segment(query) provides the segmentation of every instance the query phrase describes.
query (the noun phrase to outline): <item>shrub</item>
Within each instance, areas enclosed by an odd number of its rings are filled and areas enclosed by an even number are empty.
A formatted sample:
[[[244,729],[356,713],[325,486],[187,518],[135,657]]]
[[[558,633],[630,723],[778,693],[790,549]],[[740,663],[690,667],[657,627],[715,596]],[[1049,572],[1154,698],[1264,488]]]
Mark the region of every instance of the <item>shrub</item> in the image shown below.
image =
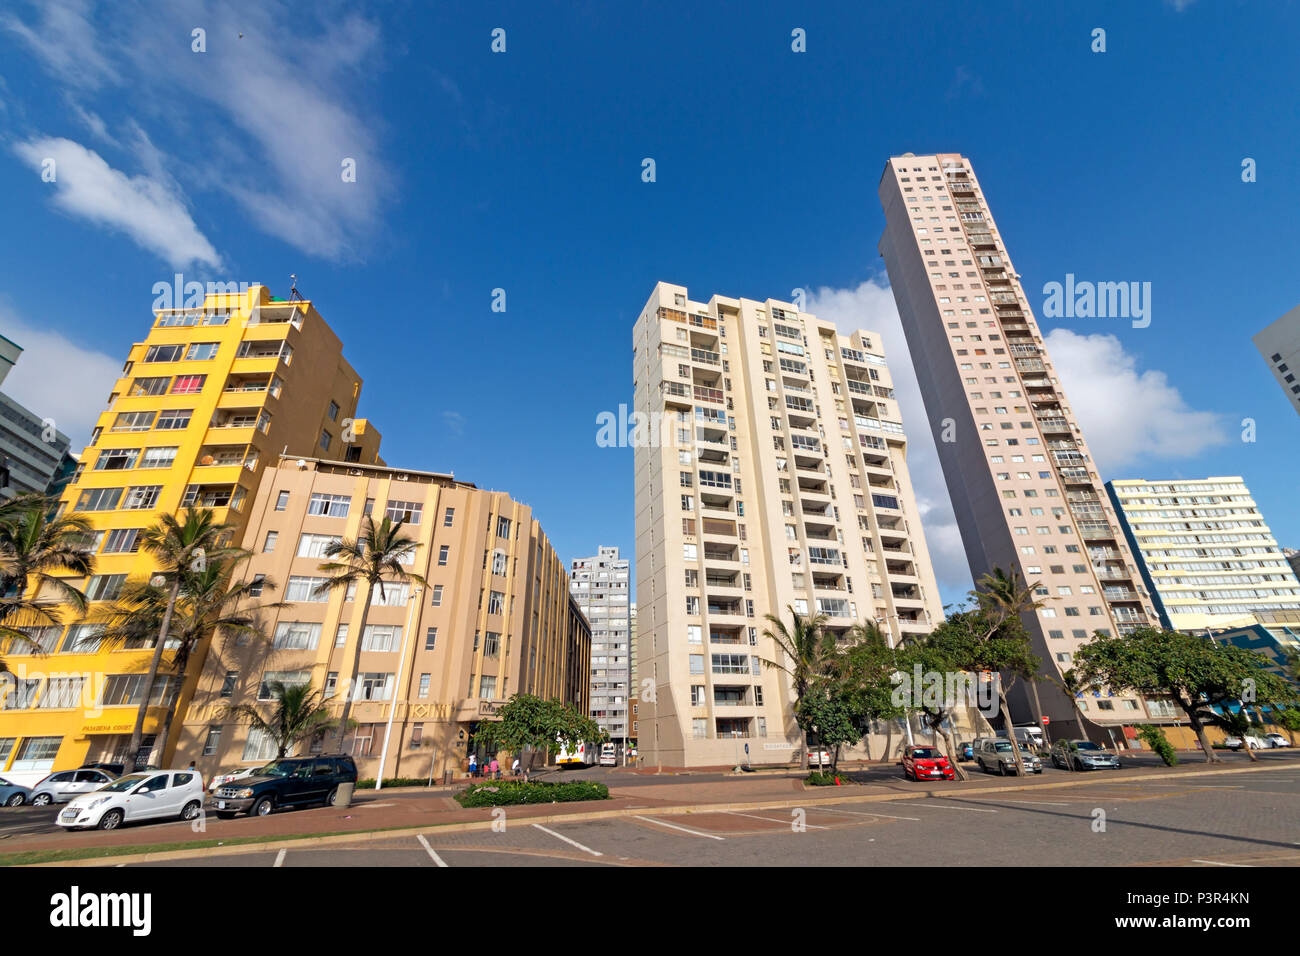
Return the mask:
[[[1144,725],[1138,729],[1138,737],[1150,747],[1162,760],[1168,767],[1178,764],[1178,757],[1174,747],[1167,739],[1162,729],[1154,725]]]
[[[836,786],[836,774],[828,772],[822,772],[812,771],[804,780],[805,784],[811,786]]]
[[[476,784],[457,794],[455,798],[465,808],[567,802],[609,799],[608,787],[603,784],[586,780],[557,783],[512,781],[502,780]]]

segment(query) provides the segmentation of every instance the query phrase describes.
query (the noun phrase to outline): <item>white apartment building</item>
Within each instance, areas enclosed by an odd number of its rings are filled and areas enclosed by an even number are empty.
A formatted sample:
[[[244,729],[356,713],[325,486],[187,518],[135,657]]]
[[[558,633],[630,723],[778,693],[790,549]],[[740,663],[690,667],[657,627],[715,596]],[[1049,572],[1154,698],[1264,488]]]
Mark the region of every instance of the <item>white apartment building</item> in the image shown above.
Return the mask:
[[[1300,616],[1300,583],[1283,549],[1279,547],[1242,477],[1213,477],[1194,480],[1115,480],[1106,486],[1165,628],[1196,632],[1211,628],[1251,627],[1258,612],[1288,612]]]
[[[571,564],[570,592],[592,627],[590,715],[620,748],[626,746],[630,731],[629,701],[631,682],[631,666],[630,561],[620,557],[619,548],[600,546],[596,556],[576,559]]]
[[[1300,306],[1297,306],[1252,337],[1253,342],[1269,366],[1271,371],[1293,408],[1300,412]]]
[[[907,467],[906,439],[879,337],[866,331],[841,336],[834,325],[780,301],[713,296],[706,302],[692,300],[685,287],[661,282],[654,289],[634,327],[635,488],[639,679],[650,689],[637,700],[638,747],[644,763],[683,767],[789,763],[803,747],[792,713],[789,677],[762,662],[777,660],[776,643],[764,636],[769,612],[790,624],[789,606],[801,614],[824,614],[837,636],[864,621],[877,619],[895,643],[902,635],[926,633],[943,615]]]

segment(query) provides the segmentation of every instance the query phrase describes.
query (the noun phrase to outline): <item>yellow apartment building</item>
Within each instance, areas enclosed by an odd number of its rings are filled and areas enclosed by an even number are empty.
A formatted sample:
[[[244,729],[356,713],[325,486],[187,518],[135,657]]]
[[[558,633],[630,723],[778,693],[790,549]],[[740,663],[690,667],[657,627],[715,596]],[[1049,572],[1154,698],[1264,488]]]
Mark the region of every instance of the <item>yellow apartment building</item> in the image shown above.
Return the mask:
[[[2,649],[15,680],[0,688],[0,773],[22,780],[92,761],[119,761],[126,755],[151,651],[146,646],[88,651],[83,639],[95,629],[95,614],[118,595],[128,579],[143,579],[155,570],[152,557],[140,548],[140,534],[163,514],[194,505],[213,509],[216,518],[234,526],[233,541],[242,537],[262,472],[282,452],[294,455],[326,454],[360,464],[378,463],[379,433],[356,415],[362,380],[343,357],[341,342],[307,299],[277,300],[260,284],[241,292],[207,294],[201,309],[157,310],[147,338],[133,345],[83,454],[80,467],[61,499],[60,510],[83,513],[94,526],[95,574],[76,583],[91,599],[90,611],[80,620],[65,612],[62,627],[43,628],[35,635],[44,653],[23,655],[21,648]],[[154,764],[170,761],[207,648],[199,647],[186,675],[168,674],[167,655],[152,697],[142,750]],[[174,682],[180,681],[177,716],[170,741],[155,741]]]

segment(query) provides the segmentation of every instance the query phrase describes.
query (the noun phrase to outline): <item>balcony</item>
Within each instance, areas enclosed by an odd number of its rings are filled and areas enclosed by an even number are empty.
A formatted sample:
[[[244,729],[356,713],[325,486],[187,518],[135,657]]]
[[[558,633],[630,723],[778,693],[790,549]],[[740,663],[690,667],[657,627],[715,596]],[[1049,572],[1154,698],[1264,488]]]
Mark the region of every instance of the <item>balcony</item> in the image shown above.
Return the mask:
[[[1078,530],[1083,539],[1103,540],[1116,538],[1114,530],[1109,524],[1101,522],[1078,522]]]
[[[737,534],[737,527],[736,522],[704,517],[701,521],[701,531],[704,536],[734,538]]]
[[[705,386],[695,385],[693,388],[693,396],[696,401],[715,403],[721,405],[725,404],[725,397],[722,390]]]
[[[715,366],[720,366],[720,353],[709,350],[700,348],[691,348],[690,353],[692,361],[703,364]]]

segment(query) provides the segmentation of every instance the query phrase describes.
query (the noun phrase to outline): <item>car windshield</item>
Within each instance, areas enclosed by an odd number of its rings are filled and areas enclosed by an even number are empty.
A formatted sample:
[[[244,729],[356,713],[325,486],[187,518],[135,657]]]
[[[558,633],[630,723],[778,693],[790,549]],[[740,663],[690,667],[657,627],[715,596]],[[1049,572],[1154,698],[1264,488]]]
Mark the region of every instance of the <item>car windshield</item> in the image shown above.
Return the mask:
[[[1000,741],[995,744],[995,748],[997,752],[1010,752],[1012,748],[1010,743],[1005,741]]]
[[[129,790],[136,785],[150,777],[150,774],[131,774],[119,778],[111,783],[104,786],[99,790],[111,792],[123,792]]]
[[[1078,741],[1076,744],[1076,749],[1083,751],[1100,751],[1102,748],[1094,742],[1090,741]]]
[[[937,758],[943,755],[935,748],[927,747],[920,747],[914,748],[909,752],[913,758]]]
[[[297,763],[288,761],[278,761],[267,765],[256,771],[256,775],[261,776],[287,777],[292,775],[299,769],[301,765]]]

